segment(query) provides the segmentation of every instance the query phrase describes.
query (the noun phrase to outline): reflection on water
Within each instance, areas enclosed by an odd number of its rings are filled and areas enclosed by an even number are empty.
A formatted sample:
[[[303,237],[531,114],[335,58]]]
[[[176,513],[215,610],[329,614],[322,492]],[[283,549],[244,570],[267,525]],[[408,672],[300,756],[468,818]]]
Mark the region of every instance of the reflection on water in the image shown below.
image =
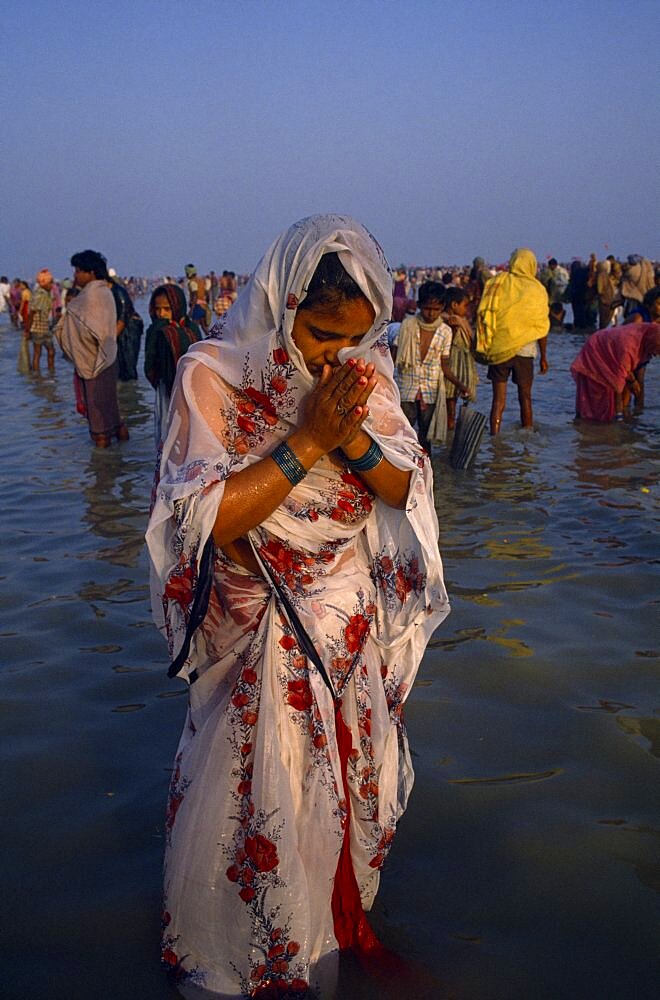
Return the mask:
[[[660,420],[660,365],[648,367],[648,408],[632,421],[608,428],[574,423],[569,366],[583,338],[567,334],[550,341],[550,374],[534,383],[536,430],[517,429],[517,401],[510,399],[499,439],[483,441],[474,469],[451,471],[441,450],[434,456],[436,504],[452,614],[433,638],[406,712],[418,782],[390,855],[372,917],[384,942],[433,979],[419,975],[419,996],[474,1000],[654,997],[658,872],[657,759],[660,754],[660,720],[657,693],[657,457]],[[152,389],[142,381],[120,387],[120,404],[129,425],[131,441],[100,452],[91,447],[85,422],[74,411],[70,368],[58,358],[56,376],[20,376],[15,372],[17,337],[0,323],[0,394],[5,422],[0,446],[5,538],[0,557],[3,794],[12,807],[3,829],[5,916],[3,998],[166,1000],[177,995],[161,974],[157,952],[164,803],[167,781],[185,709],[185,686],[166,679],[166,648],[151,624],[143,537],[153,472]],[[340,966],[341,1000],[415,996],[399,982],[375,983],[348,961]],[[487,412],[489,387],[481,383],[476,406]]]
[[[656,757],[660,757],[660,718],[642,718],[626,716],[617,716],[617,723],[625,733],[635,737],[640,737],[644,746],[648,748],[650,753]]]
[[[495,784],[510,784],[524,782],[539,781],[558,776],[563,773],[562,769],[558,768],[540,772],[532,773],[497,775],[499,776],[485,777],[453,778],[447,779],[449,784],[468,785]]]
[[[508,532],[509,537],[505,537],[501,539],[489,539],[487,543],[488,556],[502,561],[517,560],[532,560],[549,559],[553,553],[550,546],[541,542],[544,532],[542,528],[532,533],[514,532]]]
[[[91,448],[83,492],[86,508],[83,519],[97,535],[113,543],[99,549],[100,558],[127,567],[135,567],[143,547],[146,522],[145,501],[154,467],[146,468],[138,462],[126,456],[127,447],[119,447],[105,450]]]

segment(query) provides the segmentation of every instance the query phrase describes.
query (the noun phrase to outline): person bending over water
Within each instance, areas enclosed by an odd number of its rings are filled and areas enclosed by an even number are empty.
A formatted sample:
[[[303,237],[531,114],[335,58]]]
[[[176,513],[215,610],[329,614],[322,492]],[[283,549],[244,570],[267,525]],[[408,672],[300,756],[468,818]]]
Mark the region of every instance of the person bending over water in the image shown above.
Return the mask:
[[[601,422],[622,420],[631,397],[638,402],[642,400],[642,388],[640,376],[649,360],[660,353],[660,323],[635,323],[621,327],[610,327],[593,333],[585,343],[571,367],[571,373],[576,383],[576,417]]]

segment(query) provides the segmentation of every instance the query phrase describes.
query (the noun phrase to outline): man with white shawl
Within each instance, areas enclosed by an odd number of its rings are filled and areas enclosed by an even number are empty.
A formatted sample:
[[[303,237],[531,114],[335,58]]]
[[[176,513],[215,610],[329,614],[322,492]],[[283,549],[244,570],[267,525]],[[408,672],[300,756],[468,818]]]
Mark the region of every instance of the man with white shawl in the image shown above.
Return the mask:
[[[109,447],[114,436],[121,441],[128,440],[129,433],[120,416],[117,397],[117,316],[114,298],[107,283],[108,277],[106,257],[95,251],[85,250],[73,255],[71,261],[74,271],[74,283],[80,290],[76,297],[67,301],[67,309],[54,332],[65,355],[74,365],[76,374],[74,378],[79,410],[87,417],[90,434],[97,447]]]
[[[413,774],[402,712],[429,637],[449,611],[439,554],[430,465],[400,407],[385,331],[391,315],[391,275],[379,245],[361,225],[346,217],[329,215],[304,219],[275,240],[236,302],[205,341],[194,345],[179,362],[148,532],[154,617],[168,642],[174,668],[189,684],[189,711],[175,761],[167,813],[163,961],[187,987],[199,986],[219,996],[257,996],[269,989],[295,995],[318,985],[323,966],[346,947],[378,954],[378,943],[363,915],[375,898],[381,868],[412,786]],[[296,330],[319,262],[334,253],[369,311],[368,328],[320,367],[311,364]],[[359,426],[356,437],[303,467],[299,429],[309,424],[309,401],[322,398]],[[249,483],[238,498],[256,509],[275,480],[282,481],[282,502],[234,544],[224,544],[223,510],[235,492],[232,481]],[[363,370],[356,386],[369,382],[369,405],[347,409],[340,382]],[[380,469],[407,485],[398,508],[379,496]]]

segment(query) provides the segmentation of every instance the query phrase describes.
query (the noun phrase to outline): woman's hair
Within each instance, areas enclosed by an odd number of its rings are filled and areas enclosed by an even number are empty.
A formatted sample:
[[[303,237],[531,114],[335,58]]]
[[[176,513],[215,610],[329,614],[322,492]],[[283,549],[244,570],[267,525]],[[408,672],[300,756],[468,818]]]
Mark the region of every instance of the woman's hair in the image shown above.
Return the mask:
[[[306,296],[298,308],[302,310],[317,309],[329,311],[340,307],[344,302],[367,298],[359,287],[342,265],[336,252],[330,252],[323,255],[307,287]]]
[[[92,272],[98,280],[108,280],[107,261],[103,255],[93,250],[84,250],[73,255],[70,261],[72,267],[85,271]]]

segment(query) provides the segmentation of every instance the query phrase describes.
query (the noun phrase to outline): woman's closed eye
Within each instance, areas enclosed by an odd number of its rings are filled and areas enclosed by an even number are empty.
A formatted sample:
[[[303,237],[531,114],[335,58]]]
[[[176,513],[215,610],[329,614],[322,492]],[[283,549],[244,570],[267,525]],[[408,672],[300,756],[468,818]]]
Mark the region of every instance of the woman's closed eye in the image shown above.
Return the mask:
[[[341,334],[335,332],[325,331],[310,325],[309,330],[317,341],[326,342],[336,340],[350,340],[358,344],[362,339],[365,334],[359,334],[351,337],[347,337]]]

